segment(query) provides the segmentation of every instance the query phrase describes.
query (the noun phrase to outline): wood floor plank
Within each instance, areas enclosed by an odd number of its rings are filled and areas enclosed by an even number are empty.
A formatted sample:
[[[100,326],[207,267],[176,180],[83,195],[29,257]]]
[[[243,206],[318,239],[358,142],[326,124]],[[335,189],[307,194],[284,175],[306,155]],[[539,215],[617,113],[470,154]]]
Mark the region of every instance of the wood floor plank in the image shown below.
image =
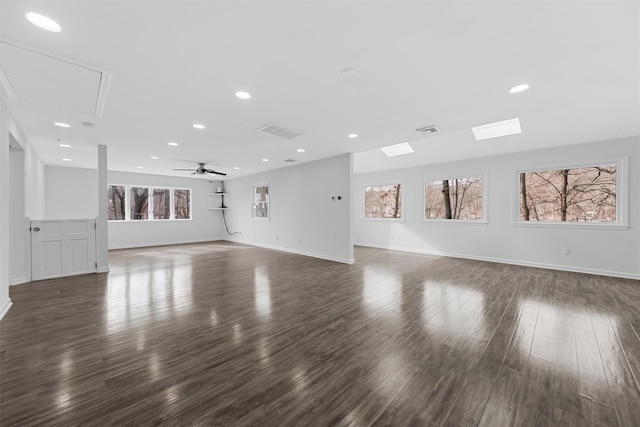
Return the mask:
[[[524,376],[521,372],[516,371],[503,366],[495,382],[479,423],[479,427],[506,426],[512,425],[514,421],[523,386]]]

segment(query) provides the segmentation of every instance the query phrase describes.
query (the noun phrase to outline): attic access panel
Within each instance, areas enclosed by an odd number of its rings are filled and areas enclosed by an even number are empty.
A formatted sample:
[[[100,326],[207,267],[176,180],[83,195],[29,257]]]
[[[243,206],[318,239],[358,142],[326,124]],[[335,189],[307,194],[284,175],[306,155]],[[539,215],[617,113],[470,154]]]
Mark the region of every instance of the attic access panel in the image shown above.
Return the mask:
[[[89,115],[101,116],[111,75],[107,72],[94,67],[80,64],[56,56],[13,44],[5,41],[0,41],[0,62],[2,83],[5,87],[5,92],[19,101],[32,104]]]

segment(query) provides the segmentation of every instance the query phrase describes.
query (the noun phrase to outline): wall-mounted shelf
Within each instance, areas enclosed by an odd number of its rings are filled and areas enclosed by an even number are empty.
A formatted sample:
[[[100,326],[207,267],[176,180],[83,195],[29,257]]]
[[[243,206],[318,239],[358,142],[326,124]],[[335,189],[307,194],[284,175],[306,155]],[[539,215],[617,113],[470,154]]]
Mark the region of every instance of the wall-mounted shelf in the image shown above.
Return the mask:
[[[209,208],[209,210],[225,210],[229,208],[225,206],[225,199],[224,197],[229,195],[229,193],[223,191],[221,192],[216,192],[210,193],[207,195],[212,196],[221,196],[220,206],[218,207]]]

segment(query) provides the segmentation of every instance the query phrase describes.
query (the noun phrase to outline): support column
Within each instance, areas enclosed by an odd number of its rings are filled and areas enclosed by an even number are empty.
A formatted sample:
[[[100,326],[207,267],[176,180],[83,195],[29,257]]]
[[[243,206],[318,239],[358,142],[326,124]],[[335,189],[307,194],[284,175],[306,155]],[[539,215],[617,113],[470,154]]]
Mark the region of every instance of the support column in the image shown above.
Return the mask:
[[[107,146],[103,145],[98,145],[98,187],[97,191],[98,197],[98,215],[96,219],[96,249],[97,273],[109,272],[108,255],[108,222],[107,217],[108,203],[107,184],[108,186],[107,175]]]

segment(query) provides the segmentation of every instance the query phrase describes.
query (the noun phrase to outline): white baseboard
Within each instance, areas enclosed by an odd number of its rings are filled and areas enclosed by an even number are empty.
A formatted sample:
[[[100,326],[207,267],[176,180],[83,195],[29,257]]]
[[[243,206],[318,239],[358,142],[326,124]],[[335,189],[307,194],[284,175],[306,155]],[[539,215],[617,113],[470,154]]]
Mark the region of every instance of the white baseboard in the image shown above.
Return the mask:
[[[175,245],[195,243],[205,243],[214,242],[222,239],[209,239],[205,240],[197,239],[192,240],[169,241],[165,242],[156,242],[138,243],[123,245],[110,245],[109,250],[138,248],[147,247],[162,246]]]
[[[410,252],[438,256],[442,256],[483,261],[539,268],[573,272],[622,278],[640,280],[640,274],[622,272],[561,265],[499,258],[469,255],[444,252],[423,249],[399,247],[388,245],[379,245],[359,242],[353,245],[360,246],[369,247],[399,251]]]
[[[304,251],[283,247],[259,243],[251,242],[247,242],[235,240],[225,239],[227,241],[249,245],[283,252],[292,253],[300,255],[332,261],[347,264],[353,264],[356,262],[353,258],[351,259],[335,257],[327,255]]]
[[[30,280],[29,278],[25,277],[19,277],[21,278],[12,279],[10,285],[11,286],[17,285],[29,282]]]
[[[0,321],[4,317],[9,310],[12,305],[12,300],[9,298],[4,305],[0,310]]]
[[[97,273],[108,273],[110,270],[108,266],[106,267],[99,267],[96,272]]]

